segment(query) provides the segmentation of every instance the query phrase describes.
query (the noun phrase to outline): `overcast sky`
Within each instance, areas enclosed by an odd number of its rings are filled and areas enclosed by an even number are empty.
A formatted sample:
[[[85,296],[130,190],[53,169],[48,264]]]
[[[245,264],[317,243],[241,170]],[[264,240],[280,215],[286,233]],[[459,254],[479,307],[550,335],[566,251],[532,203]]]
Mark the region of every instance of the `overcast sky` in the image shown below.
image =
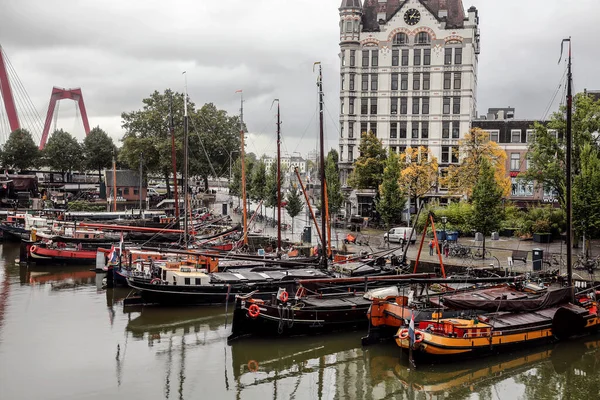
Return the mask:
[[[280,98],[285,153],[300,152],[304,155],[316,146],[318,130],[316,86],[313,62],[322,61],[326,96],[326,133],[330,147],[337,147],[339,99],[339,0],[104,0],[100,1],[68,0],[0,0],[0,42],[40,115],[44,119],[52,87],[82,88],[91,126],[101,126],[117,141],[122,135],[120,113],[141,108],[141,100],[155,90],[171,89],[183,91],[182,71],[187,71],[188,89],[191,99],[198,105],[211,102],[233,114],[239,112],[239,95],[233,92],[243,88],[245,100],[245,118],[250,134],[248,150],[259,154],[274,154],[275,111],[270,109],[273,99]],[[600,0],[505,0],[501,2],[486,0],[463,0],[466,9],[473,5],[479,9],[481,34],[478,97],[478,111],[483,114],[490,107],[514,106],[517,118],[542,118],[564,73],[564,65],[557,65],[561,38],[573,36],[574,90],[600,89],[598,74],[600,55],[596,45],[600,32]],[[74,121],[76,110],[74,103],[62,101],[56,125],[83,139],[83,127]]]

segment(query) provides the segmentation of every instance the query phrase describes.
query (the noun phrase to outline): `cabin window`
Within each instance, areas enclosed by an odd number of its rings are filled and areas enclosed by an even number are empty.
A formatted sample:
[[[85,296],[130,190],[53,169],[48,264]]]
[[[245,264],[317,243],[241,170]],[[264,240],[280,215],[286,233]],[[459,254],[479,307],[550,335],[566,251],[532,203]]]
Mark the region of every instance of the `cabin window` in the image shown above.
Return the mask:
[[[135,195],[139,195],[139,189],[135,188],[133,190],[133,194]]]
[[[195,283],[196,285],[200,285],[201,283],[201,278],[195,278]]]
[[[129,195],[129,188],[124,188],[124,193],[125,195]]]
[[[184,278],[184,284],[186,285],[190,285],[191,281],[191,279],[189,278]]]

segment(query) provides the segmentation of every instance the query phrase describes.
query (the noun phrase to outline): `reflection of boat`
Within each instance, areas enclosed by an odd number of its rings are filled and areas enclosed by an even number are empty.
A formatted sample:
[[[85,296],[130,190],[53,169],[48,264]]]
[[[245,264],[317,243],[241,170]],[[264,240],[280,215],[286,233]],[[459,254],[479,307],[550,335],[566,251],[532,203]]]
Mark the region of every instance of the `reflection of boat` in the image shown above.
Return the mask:
[[[22,268],[21,281],[22,284],[42,284],[52,282],[70,281],[81,284],[91,284],[95,280],[96,274],[94,271],[90,271],[88,267],[75,266],[67,268],[61,268],[53,267],[38,266],[34,267]]]

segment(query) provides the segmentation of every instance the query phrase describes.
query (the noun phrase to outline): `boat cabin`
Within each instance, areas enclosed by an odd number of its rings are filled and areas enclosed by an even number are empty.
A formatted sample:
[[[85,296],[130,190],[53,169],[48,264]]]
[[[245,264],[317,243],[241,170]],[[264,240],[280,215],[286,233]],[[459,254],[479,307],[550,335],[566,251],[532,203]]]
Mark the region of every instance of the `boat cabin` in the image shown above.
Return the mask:
[[[72,236],[75,239],[104,239],[105,235],[104,236],[104,232],[96,230],[75,230],[75,231]]]
[[[25,223],[25,214],[16,214],[14,215],[7,215],[7,217],[6,221],[8,224],[19,225],[24,225]]]
[[[161,268],[160,272],[162,281],[171,285],[187,286],[196,285],[208,285],[210,282],[210,278],[205,272],[205,270],[200,270],[189,266],[181,265],[177,268],[169,268],[168,262],[166,268]]]
[[[440,320],[430,320],[420,321],[418,327],[419,330],[426,331],[435,334],[448,337],[460,338],[489,337],[492,330],[491,326],[476,319],[442,319]]]

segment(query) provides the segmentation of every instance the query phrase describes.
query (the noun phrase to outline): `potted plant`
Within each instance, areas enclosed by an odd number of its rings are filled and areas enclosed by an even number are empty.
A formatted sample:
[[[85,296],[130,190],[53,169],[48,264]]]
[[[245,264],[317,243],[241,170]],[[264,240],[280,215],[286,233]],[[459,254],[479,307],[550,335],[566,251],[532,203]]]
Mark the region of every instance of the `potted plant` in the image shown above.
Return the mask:
[[[532,227],[533,233],[533,241],[539,243],[550,243],[552,240],[551,228],[551,224],[549,220],[545,219],[539,219],[533,223]]]

